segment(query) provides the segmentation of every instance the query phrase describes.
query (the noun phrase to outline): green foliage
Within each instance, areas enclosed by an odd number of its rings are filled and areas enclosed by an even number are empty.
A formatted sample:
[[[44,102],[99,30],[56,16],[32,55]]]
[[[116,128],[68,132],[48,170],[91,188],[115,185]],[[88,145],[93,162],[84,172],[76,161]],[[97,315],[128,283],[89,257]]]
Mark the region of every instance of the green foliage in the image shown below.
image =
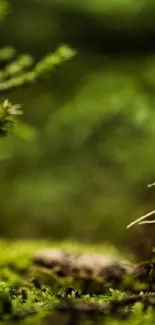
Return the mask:
[[[37,64],[34,70],[34,78],[36,78],[40,76],[45,73],[49,73],[47,72],[52,71],[56,68],[55,67],[59,66],[65,62],[67,60],[69,60],[75,56],[76,52],[76,51],[71,48],[64,45],[62,45],[55,51],[57,52],[48,55],[42,60],[39,62]]]
[[[29,55],[21,55],[10,63],[10,60],[14,58],[17,52],[11,47],[7,47],[0,49],[0,62],[7,62],[3,69],[0,70],[0,93],[13,88],[17,88],[26,84],[36,81],[39,77],[52,71],[57,67],[64,63],[65,61],[71,59],[76,53],[76,51],[65,45],[62,45],[57,49],[55,53],[50,54],[37,63],[31,71],[26,70],[30,70],[34,63],[33,58]],[[21,105],[12,105],[8,100],[4,100],[4,101],[0,106],[0,135],[7,135],[9,127],[14,125],[15,120],[14,117],[16,115],[20,115],[21,113],[18,109]],[[34,139],[37,133],[34,128],[26,125],[17,123],[15,133],[25,139]]]
[[[64,63],[65,61],[71,59],[76,53],[76,51],[65,45],[62,45],[57,49],[55,53],[48,54],[46,57],[41,60],[33,67],[34,63],[34,59],[29,55],[21,55],[16,58],[15,57],[17,53],[15,49],[11,47],[5,47],[0,49],[0,63],[5,64],[0,71],[0,93],[13,88],[17,88],[26,84],[36,81],[39,77],[52,71],[57,67]],[[7,99],[0,103],[0,135],[6,135],[8,132],[8,128],[14,124],[14,117],[21,114],[20,107],[20,105],[12,105]],[[16,134],[20,134],[25,138],[34,138],[36,132],[30,127],[24,126],[24,122],[22,125],[18,126]],[[0,5],[0,17],[2,17],[6,9],[7,5],[5,1],[1,0]]]
[[[37,63],[33,68],[34,63],[34,59],[29,55],[21,55],[16,58],[17,54],[15,49],[11,47],[0,48],[0,63],[5,64],[0,71],[0,93],[13,88],[17,88],[26,84],[36,81],[39,77],[52,71],[66,61],[73,57],[77,53],[72,49],[67,46],[63,45],[58,48],[56,52],[48,55]],[[25,139],[34,139],[36,135],[36,132],[34,128],[21,123],[15,121],[15,116],[21,114],[20,107],[20,105],[12,105],[7,99],[0,103],[0,135],[4,136],[8,134],[8,129],[16,125],[15,133]],[[4,1],[0,1],[0,17],[2,17],[6,11],[7,5]]]
[[[28,55],[22,55],[16,60],[9,64],[1,71],[0,76],[0,92],[4,91],[22,86],[28,83],[31,83],[37,80],[39,77],[52,71],[67,60],[71,59],[75,54],[76,52],[72,49],[67,46],[63,45],[56,50],[56,52],[50,54],[46,57],[36,64],[32,70],[27,72],[23,70],[31,69],[30,68],[33,63],[33,59]],[[5,60],[6,58],[8,53],[6,49],[2,49],[2,53],[6,53]]]

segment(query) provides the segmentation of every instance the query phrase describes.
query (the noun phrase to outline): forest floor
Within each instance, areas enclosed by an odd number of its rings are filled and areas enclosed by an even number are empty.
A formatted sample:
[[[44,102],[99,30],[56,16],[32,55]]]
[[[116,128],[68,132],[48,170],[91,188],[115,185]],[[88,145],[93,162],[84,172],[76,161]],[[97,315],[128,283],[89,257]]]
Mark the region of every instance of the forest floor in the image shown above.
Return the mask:
[[[136,266],[130,263],[112,247],[108,246],[86,246],[70,242],[68,243],[60,243],[20,241],[12,242],[0,241],[0,324],[43,325],[85,325],[98,324],[113,325],[126,324],[141,325],[139,324],[151,325],[155,324],[155,280],[154,261],[146,262]]]

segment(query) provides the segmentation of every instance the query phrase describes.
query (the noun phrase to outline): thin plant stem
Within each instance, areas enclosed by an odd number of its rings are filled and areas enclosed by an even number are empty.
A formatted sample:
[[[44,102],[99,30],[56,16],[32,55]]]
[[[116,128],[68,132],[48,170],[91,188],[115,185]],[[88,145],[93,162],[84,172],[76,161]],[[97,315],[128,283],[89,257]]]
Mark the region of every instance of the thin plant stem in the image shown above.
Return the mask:
[[[155,214],[155,210],[152,211],[146,214],[135,220],[128,225],[127,226],[126,228],[128,229],[134,225],[138,223],[139,225],[139,221],[140,222],[150,216],[154,214]]]
[[[143,221],[138,223],[138,225],[147,224],[151,224],[155,223],[155,220],[150,220],[146,221]]]

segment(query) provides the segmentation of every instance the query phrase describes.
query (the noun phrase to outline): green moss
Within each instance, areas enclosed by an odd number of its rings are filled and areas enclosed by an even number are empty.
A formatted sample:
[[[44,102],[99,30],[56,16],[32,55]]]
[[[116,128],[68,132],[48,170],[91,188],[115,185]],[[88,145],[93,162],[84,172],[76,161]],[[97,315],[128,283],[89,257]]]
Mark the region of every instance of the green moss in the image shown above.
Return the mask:
[[[71,324],[75,316],[75,306],[80,304],[78,314],[80,318],[79,324],[108,324],[116,325],[120,323],[120,318],[125,325],[131,323],[136,325],[144,323],[150,325],[152,325],[155,317],[155,314],[145,304],[138,302],[135,304],[128,304],[118,308],[117,312],[107,304],[107,311],[104,305],[114,301],[123,301],[128,298],[128,293],[120,290],[109,289],[106,294],[94,294],[97,282],[91,282],[91,294],[80,295],[82,286],[84,285],[84,279],[75,279],[70,276],[62,277],[45,268],[41,268],[33,265],[32,260],[33,255],[40,249],[47,247],[57,247],[58,243],[38,242],[8,242],[0,241],[0,254],[1,258],[0,263],[0,325],[9,324],[20,324],[25,325],[38,324],[42,325],[51,323],[58,324]],[[62,243],[58,246],[70,251],[74,247],[82,251],[87,250],[100,251],[104,252],[104,248],[98,247],[86,247],[71,243]],[[117,254],[114,250],[109,247],[109,254]],[[101,308],[105,309],[103,314],[99,312]],[[126,315],[129,310],[130,315]],[[154,302],[151,301],[152,307]],[[144,307],[146,309],[144,314]]]

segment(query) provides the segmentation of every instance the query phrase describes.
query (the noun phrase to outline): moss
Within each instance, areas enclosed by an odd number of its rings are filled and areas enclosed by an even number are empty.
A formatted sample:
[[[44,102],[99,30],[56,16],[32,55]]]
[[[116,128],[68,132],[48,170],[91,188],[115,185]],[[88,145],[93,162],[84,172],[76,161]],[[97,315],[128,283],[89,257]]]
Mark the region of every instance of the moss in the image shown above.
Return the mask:
[[[58,243],[34,242],[8,242],[0,241],[0,254],[1,258],[0,263],[0,324],[18,324],[25,325],[38,324],[42,325],[47,324],[73,324],[95,324],[118,325],[122,319],[123,324],[128,324],[132,321],[135,325],[143,323],[150,325],[153,324],[155,316],[153,309],[155,304],[154,295],[142,296],[143,295],[131,296],[128,292],[108,287],[105,294],[97,292],[101,284],[100,281],[91,281],[89,289],[89,293],[83,292],[83,286],[88,284],[88,279],[78,279],[72,276],[65,276],[58,272],[54,273],[49,269],[32,265],[32,259],[35,253],[40,249],[46,247],[56,247]],[[88,249],[77,244],[69,243],[59,244],[59,248],[62,247],[68,251],[74,248],[83,251]],[[104,248],[94,246],[93,251],[104,251]],[[109,248],[109,252],[113,250]],[[118,255],[113,251],[114,255]]]

